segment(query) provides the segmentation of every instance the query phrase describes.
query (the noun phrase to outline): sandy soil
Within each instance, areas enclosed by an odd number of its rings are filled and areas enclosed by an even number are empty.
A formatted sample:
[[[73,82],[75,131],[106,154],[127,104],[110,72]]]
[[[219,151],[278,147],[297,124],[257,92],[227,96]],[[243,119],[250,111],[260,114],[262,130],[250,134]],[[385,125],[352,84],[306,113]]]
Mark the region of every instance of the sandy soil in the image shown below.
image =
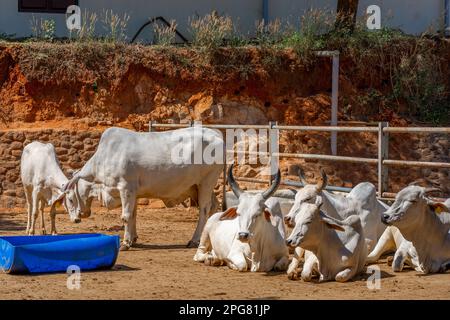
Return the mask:
[[[210,267],[192,261],[195,249],[188,249],[184,246],[190,238],[196,223],[196,210],[180,208],[170,209],[152,209],[142,206],[138,211],[138,224],[139,246],[127,252],[120,252],[116,265],[111,270],[81,273],[81,290],[70,290],[66,288],[67,274],[17,275],[0,274],[0,299],[248,299],[417,299],[450,299],[450,273],[424,276],[412,270],[394,274],[386,264],[386,260],[381,260],[382,280],[380,290],[369,290],[366,285],[367,275],[363,275],[354,281],[343,284],[332,282],[322,284],[288,280],[284,273],[241,273],[230,270],[226,267]],[[57,216],[57,228],[60,233],[100,232],[114,234],[122,231],[119,212],[97,209],[93,215],[79,224],[71,224],[67,216],[63,214]],[[24,234],[26,223],[26,215],[23,209],[10,210],[2,209],[0,213],[0,235]]]

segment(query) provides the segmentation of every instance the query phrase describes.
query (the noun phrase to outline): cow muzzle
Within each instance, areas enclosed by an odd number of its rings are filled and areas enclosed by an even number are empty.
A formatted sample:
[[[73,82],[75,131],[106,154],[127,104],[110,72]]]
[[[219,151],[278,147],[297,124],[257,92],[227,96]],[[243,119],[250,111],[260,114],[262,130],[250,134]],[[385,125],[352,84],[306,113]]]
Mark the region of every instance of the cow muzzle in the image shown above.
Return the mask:
[[[74,223],[80,223],[81,222],[81,218],[80,217],[76,217],[78,218],[74,218],[70,220]]]
[[[243,242],[247,242],[249,239],[249,233],[247,232],[239,232],[238,235],[238,239]]]
[[[391,225],[391,223],[389,221],[390,216],[388,214],[384,214],[381,216],[381,220],[383,224],[387,225]]]

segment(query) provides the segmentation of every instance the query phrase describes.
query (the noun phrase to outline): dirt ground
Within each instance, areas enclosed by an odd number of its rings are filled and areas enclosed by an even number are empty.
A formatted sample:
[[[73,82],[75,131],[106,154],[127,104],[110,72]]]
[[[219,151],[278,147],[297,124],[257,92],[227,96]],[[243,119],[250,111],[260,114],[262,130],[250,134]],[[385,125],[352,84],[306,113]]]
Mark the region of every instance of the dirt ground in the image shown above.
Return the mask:
[[[66,288],[67,274],[16,275],[0,274],[0,299],[446,299],[450,298],[450,273],[425,276],[411,270],[394,274],[384,259],[379,265],[382,271],[381,290],[369,290],[366,285],[367,274],[351,282],[342,284],[333,282],[319,284],[288,280],[285,273],[239,273],[224,267],[211,267],[192,261],[195,250],[184,247],[190,238],[195,227],[197,214],[195,208],[152,209],[144,205],[138,209],[138,246],[126,252],[120,252],[116,265],[110,270],[81,273],[81,290],[70,290]],[[68,233],[97,232],[112,234],[123,233],[119,211],[107,211],[103,209],[96,209],[90,218],[83,220],[81,224],[72,224],[64,213],[57,216],[57,226],[59,234]],[[24,209],[1,209],[0,214],[0,235],[15,235],[24,234],[26,226],[26,214]],[[47,215],[47,231],[49,228],[49,219]]]

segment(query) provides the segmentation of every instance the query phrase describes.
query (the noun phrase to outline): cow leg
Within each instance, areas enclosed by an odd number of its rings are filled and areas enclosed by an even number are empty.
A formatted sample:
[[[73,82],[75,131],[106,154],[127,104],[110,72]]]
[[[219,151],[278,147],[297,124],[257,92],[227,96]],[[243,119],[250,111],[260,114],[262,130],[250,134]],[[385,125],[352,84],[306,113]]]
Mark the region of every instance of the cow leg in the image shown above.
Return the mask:
[[[247,261],[244,255],[241,253],[236,252],[236,253],[229,256],[228,259],[228,265],[232,270],[236,270],[242,272],[242,271],[246,271],[248,266],[247,263]]]
[[[32,190],[31,192],[28,188],[24,188],[25,190],[25,194],[27,205],[27,223],[26,234],[28,234],[31,226],[32,207]]]
[[[294,252],[294,254],[291,262],[289,266],[287,271],[288,279],[292,280],[296,280],[299,278],[300,274],[301,271],[299,267],[300,261],[302,257],[304,254],[304,249],[303,249],[299,247],[295,247]]]
[[[407,261],[411,267],[415,267],[412,262],[410,258],[409,251],[409,242],[403,241],[400,245],[398,249],[396,250],[392,263],[392,268],[394,272],[400,272],[404,269],[404,265]]]
[[[210,223],[207,222],[205,226],[201,236],[199,245],[195,255],[194,256],[193,260],[199,262],[204,262],[206,259],[208,254],[207,252],[212,249],[211,248],[211,243],[209,235]]]
[[[124,238],[121,245],[120,250],[125,251],[129,249],[133,244],[134,237],[136,236],[134,233],[136,221],[135,211],[136,203],[136,195],[132,192],[125,188],[119,191],[122,205],[122,213],[121,218],[125,226]]]
[[[289,265],[289,261],[288,257],[284,256],[276,262],[273,268],[275,272],[276,271],[283,271],[287,270],[287,269]]]
[[[55,219],[56,217],[56,210],[55,206],[52,206],[50,210],[51,226],[51,233],[52,235],[56,235],[57,234],[56,227]]]
[[[314,255],[310,254],[305,260],[301,274],[301,279],[306,282],[310,282],[314,274],[314,271],[318,271],[317,259]]]
[[[30,228],[28,231],[28,235],[34,235],[35,233],[35,223],[37,218],[39,207],[39,189],[35,188],[34,188],[32,192],[32,206],[31,223]]]
[[[224,262],[223,260],[218,257],[217,256],[213,250],[209,253],[206,253],[205,255],[205,259],[204,261],[205,265],[212,266],[222,266]]]
[[[395,242],[390,228],[386,228],[376,245],[372,252],[371,251],[366,260],[366,263],[375,263],[379,259],[381,255],[389,251],[397,249],[396,248]]]
[[[198,186],[198,192],[199,214],[199,219],[194,233],[191,240],[188,242],[187,247],[194,248],[198,247],[201,234],[203,230],[207,220],[208,215],[212,208],[212,194],[214,185],[210,186],[210,184],[206,183]]]
[[[130,229],[131,237],[133,245],[136,244],[138,238],[137,231],[137,204],[136,204],[134,209],[132,222],[130,225]]]
[[[353,277],[354,274],[353,269],[349,268],[347,268],[341,271],[335,276],[335,280],[338,282],[345,282],[349,280]]]
[[[42,235],[46,235],[45,220],[44,213],[45,205],[44,201],[41,200],[40,203],[40,207],[41,223],[41,233]]]

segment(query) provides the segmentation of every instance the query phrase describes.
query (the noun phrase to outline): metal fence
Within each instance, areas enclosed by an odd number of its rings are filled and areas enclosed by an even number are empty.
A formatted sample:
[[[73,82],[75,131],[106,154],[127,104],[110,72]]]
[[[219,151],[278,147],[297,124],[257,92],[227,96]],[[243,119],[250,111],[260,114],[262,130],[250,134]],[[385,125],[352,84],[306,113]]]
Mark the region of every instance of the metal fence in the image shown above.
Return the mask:
[[[220,124],[208,125],[204,125],[204,127],[215,129],[264,129],[269,130],[269,153],[244,151],[247,154],[263,154],[271,157],[271,161],[280,158],[290,158],[307,159],[338,162],[359,163],[363,163],[377,166],[378,179],[377,196],[382,199],[391,199],[395,197],[395,193],[388,191],[389,171],[389,167],[415,167],[438,168],[450,168],[450,162],[433,162],[389,159],[389,134],[426,134],[437,133],[450,134],[450,128],[444,127],[389,127],[388,122],[381,122],[376,126],[293,126],[279,125],[275,122],[269,122],[269,125],[226,125]],[[272,152],[274,142],[278,143],[279,135],[280,130],[287,131],[311,132],[311,131],[336,133],[341,132],[371,132],[378,135],[378,147],[377,158],[366,158],[350,156],[345,156],[314,154],[286,153]],[[161,124],[151,121],[149,125],[149,130],[154,132],[156,128],[164,128],[168,129],[183,128],[193,126],[194,122],[183,124]],[[272,181],[250,178],[245,178],[241,177],[235,179],[239,181],[266,184],[270,184]],[[282,180],[280,184],[288,186],[301,187],[303,186],[301,182],[286,180]],[[351,188],[328,186],[326,190],[346,192],[350,192]],[[226,163],[223,172],[224,191],[225,193]]]

